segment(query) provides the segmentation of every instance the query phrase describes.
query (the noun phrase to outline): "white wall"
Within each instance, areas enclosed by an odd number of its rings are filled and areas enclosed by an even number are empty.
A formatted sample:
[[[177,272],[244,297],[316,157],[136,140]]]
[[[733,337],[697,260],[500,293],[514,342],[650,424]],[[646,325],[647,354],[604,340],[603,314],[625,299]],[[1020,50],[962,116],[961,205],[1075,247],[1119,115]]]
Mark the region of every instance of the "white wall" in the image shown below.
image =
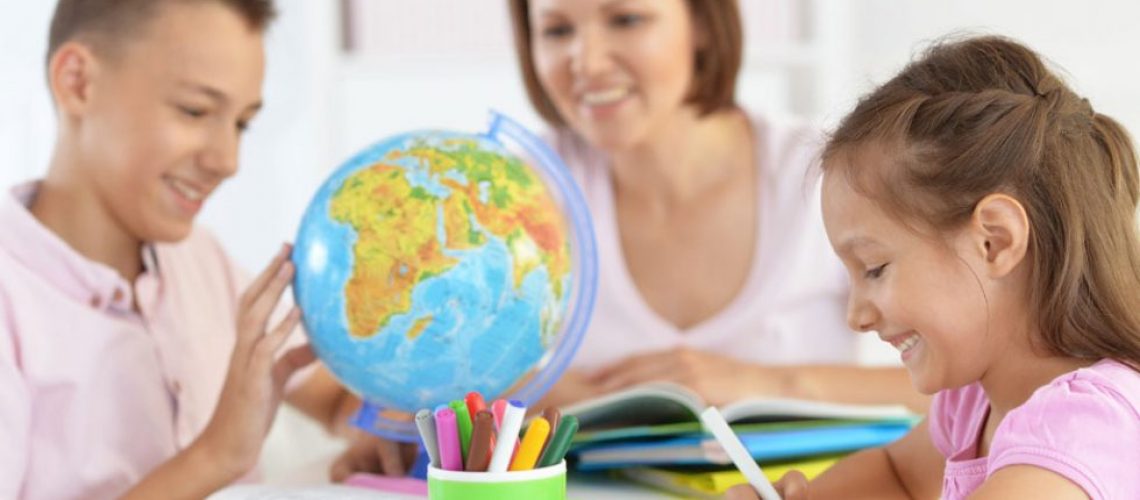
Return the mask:
[[[968,32],[1002,34],[1023,41],[1069,73],[1069,82],[1077,92],[1089,98],[1096,109],[1117,119],[1134,134],[1140,133],[1140,107],[1137,103],[1140,92],[1140,64],[1136,64],[1136,53],[1140,46],[1140,3],[1122,0],[1093,0],[1078,2],[1058,0],[956,0],[952,1],[906,0],[858,0],[853,2],[851,23],[856,87],[852,89],[851,99],[860,92],[868,91],[870,82],[881,83],[902,67],[912,54],[930,41],[952,32]]]

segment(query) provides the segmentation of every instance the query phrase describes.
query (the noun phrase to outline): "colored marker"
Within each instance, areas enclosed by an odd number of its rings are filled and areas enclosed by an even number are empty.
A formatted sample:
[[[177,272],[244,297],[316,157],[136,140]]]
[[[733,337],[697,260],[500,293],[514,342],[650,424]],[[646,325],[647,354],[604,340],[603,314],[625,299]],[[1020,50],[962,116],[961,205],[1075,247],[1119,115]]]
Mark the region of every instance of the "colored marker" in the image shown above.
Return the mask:
[[[555,465],[562,461],[570,447],[572,439],[577,431],[579,426],[578,418],[572,415],[562,417],[559,423],[554,434],[550,439],[538,463],[537,468],[545,467]]]
[[[479,411],[487,409],[485,401],[482,395],[479,392],[473,391],[467,394],[465,400],[469,415],[472,417],[472,421],[474,421],[474,416],[478,414]]]
[[[511,400],[506,406],[502,418],[497,441],[488,470],[488,472],[506,472],[511,460],[526,411],[525,406],[517,400]]]
[[[456,400],[449,405],[456,415],[456,421],[460,442],[462,455],[464,463],[468,460],[472,427],[471,416],[464,401]]]
[[[492,441],[494,429],[493,415],[485,409],[476,413],[473,428],[470,452],[466,464],[465,470],[469,472],[486,472],[491,459],[491,453],[493,448]]]
[[[549,422],[544,417],[538,417],[532,421],[510,466],[510,471],[523,471],[533,469],[537,461],[542,450],[543,443],[549,434],[550,428]]]
[[[730,427],[716,407],[711,406],[701,413],[700,418],[705,428],[711,432],[738,468],[763,500],[780,500],[781,498],[773,486],[767,479],[758,465]]]
[[[415,421],[424,447],[430,459],[431,465],[438,468],[440,465],[437,434],[434,417],[432,411],[428,409],[423,409],[416,413]]]
[[[494,417],[494,421],[496,430],[500,430],[503,416],[506,408],[508,404],[506,400],[499,399],[492,402],[491,409]]]
[[[462,457],[457,429],[455,412],[450,408],[440,408],[435,415],[436,426],[441,466],[442,470],[457,471],[462,470]]]
[[[557,432],[561,416],[560,411],[556,408],[552,407],[548,407],[542,412],[542,417],[546,419],[550,425],[550,431],[545,441],[544,441],[542,449],[545,450],[549,445],[550,440]]]

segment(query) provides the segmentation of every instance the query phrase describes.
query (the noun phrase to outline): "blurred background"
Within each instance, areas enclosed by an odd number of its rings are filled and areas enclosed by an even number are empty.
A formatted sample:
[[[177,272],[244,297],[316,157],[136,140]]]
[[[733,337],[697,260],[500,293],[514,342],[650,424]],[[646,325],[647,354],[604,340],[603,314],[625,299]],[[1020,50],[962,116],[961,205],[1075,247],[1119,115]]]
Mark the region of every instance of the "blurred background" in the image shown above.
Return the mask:
[[[505,0],[278,0],[280,17],[269,33],[265,107],[243,141],[241,172],[214,195],[199,220],[213,230],[240,263],[252,271],[261,269],[282,241],[291,240],[309,198],[329,172],[355,151],[392,133],[421,128],[451,128],[474,131],[484,128],[488,109],[499,110],[540,131],[543,124],[529,107],[517,70]],[[741,104],[755,111],[799,115],[823,128],[830,127],[853,106],[857,97],[893,74],[929,42],[950,33],[996,33],[1020,39],[1050,58],[1097,110],[1113,116],[1133,133],[1140,131],[1140,66],[1134,61],[1140,44],[1140,3],[1123,1],[993,0],[740,0],[745,22],[746,52],[738,89]],[[5,186],[44,175],[56,126],[43,72],[48,25],[54,1],[6,2],[0,9],[0,183]],[[288,469],[290,456],[308,455],[336,444],[316,444],[319,430],[298,427],[276,432],[266,450],[269,475]],[[898,359],[894,349],[885,349],[882,360]],[[296,417],[286,413],[282,419],[286,424]]]

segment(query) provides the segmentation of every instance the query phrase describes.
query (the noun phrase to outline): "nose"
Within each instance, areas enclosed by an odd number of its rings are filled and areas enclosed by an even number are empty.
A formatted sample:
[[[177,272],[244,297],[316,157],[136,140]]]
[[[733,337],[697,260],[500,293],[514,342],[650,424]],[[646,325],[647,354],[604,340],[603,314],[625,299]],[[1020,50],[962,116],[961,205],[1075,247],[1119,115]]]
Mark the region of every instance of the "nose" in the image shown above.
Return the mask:
[[[208,139],[209,142],[201,154],[199,163],[200,167],[219,179],[229,178],[237,172],[240,135],[234,128],[222,125],[218,125]]]
[[[606,72],[611,62],[610,45],[603,30],[591,25],[581,27],[578,38],[574,41],[572,53],[572,69],[575,75],[581,77],[591,77]]]
[[[875,305],[869,300],[857,289],[852,289],[848,298],[847,315],[847,322],[850,329],[857,332],[865,332],[876,330],[881,318],[881,314]]]

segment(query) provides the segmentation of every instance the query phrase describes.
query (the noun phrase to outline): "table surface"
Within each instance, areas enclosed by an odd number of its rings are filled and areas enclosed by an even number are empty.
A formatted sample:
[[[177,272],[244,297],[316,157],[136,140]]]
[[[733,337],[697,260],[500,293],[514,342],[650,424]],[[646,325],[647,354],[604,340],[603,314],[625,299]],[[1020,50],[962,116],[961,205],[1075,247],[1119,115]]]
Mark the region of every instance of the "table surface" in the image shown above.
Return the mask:
[[[420,499],[424,497],[329,484],[327,480],[327,471],[332,457],[314,462],[286,475],[287,480],[253,485],[237,485],[226,488],[209,497],[210,500],[326,500],[330,499],[353,500],[391,500]],[[580,474],[571,472],[568,476],[568,499],[620,498],[636,500],[647,499],[678,498],[661,491],[597,474]]]

